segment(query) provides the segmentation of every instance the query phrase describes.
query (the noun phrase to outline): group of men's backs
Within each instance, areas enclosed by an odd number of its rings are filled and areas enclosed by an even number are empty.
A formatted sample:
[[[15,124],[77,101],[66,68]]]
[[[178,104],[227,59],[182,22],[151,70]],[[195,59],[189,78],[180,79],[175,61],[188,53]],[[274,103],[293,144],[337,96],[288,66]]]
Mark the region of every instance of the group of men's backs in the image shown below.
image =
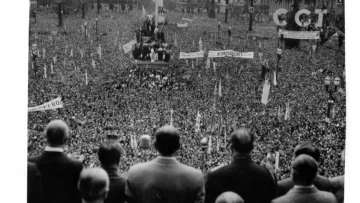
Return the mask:
[[[97,152],[101,164],[101,168],[84,169],[81,162],[67,157],[62,150],[69,136],[69,129],[65,122],[56,120],[49,123],[44,131],[48,145],[40,156],[29,157],[28,172],[28,202],[65,203],[78,203],[82,202],[89,203],[134,202],[138,203],[147,202],[185,203],[192,202],[218,203],[227,202],[265,203],[269,202],[278,203],[289,202],[300,203],[305,202],[334,203],[338,202],[335,196],[329,192],[335,189],[343,190],[344,185],[343,176],[332,180],[317,175],[320,152],[318,148],[308,143],[297,146],[292,163],[292,178],[277,182],[272,170],[269,166],[261,166],[251,161],[251,152],[254,146],[255,136],[245,128],[234,131],[231,135],[231,145],[232,162],[228,165],[209,170],[204,177],[201,171],[183,164],[176,160],[175,155],[180,147],[180,135],[178,130],[172,126],[163,126],[155,132],[154,148],[159,152],[159,156],[153,160],[132,166],[126,176],[118,174],[118,168],[123,150],[118,142],[107,142],[102,144]],[[339,202],[343,201],[343,192]]]

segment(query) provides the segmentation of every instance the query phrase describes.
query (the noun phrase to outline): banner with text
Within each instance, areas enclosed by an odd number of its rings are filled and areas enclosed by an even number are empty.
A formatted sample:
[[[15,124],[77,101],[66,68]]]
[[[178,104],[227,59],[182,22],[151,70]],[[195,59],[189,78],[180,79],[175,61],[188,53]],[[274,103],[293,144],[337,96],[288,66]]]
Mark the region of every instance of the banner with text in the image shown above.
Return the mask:
[[[180,27],[184,28],[189,26],[188,25],[187,22],[182,24],[178,23],[177,22],[177,27],[182,28]]]
[[[204,57],[204,53],[205,53],[203,50],[198,52],[193,52],[189,53],[181,52],[180,53],[179,59],[191,59],[200,58]]]
[[[252,59],[254,56],[254,52],[238,52],[231,50],[224,50],[222,51],[209,51],[208,56],[209,58],[224,57],[230,57],[241,58],[245,58]]]
[[[306,40],[307,39],[320,39],[320,32],[318,31],[292,31],[280,29],[278,35],[280,38],[282,34],[283,36],[283,38],[298,39]]]
[[[33,107],[28,108],[28,112],[41,111],[50,110],[52,109],[63,108],[63,104],[61,100],[61,97],[59,97],[51,101],[46,103],[39,106]]]
[[[124,45],[123,46],[123,47],[125,54],[129,52],[130,51],[131,51],[133,45],[136,44],[137,41],[135,40],[133,40],[128,43]]]

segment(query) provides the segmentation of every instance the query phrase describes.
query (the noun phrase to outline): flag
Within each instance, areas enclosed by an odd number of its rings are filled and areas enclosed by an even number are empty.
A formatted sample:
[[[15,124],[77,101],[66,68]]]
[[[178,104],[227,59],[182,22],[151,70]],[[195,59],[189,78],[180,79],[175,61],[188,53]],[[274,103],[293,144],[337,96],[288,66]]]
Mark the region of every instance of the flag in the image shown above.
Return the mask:
[[[170,112],[171,116],[170,121],[170,125],[173,125],[173,115],[174,111],[172,109]]]
[[[176,38],[175,36],[174,42],[174,46],[178,46],[178,43]]]
[[[134,149],[133,136],[131,133],[130,138],[130,145],[132,149]]]
[[[57,57],[55,57],[57,56],[53,57],[54,66],[55,65],[57,61]]]
[[[278,116],[280,119],[281,115],[281,107],[279,105],[278,112]]]
[[[146,16],[146,11],[143,5],[142,12],[142,18],[143,20]]]
[[[270,84],[268,80],[266,80],[263,87],[263,90],[261,103],[266,105],[268,102],[269,95],[270,91]]]
[[[43,49],[43,59],[45,59],[46,55],[46,51],[44,47]]]
[[[336,111],[334,106],[332,109],[332,119],[334,119],[336,115]]]
[[[208,148],[208,154],[210,154],[212,150],[212,136],[209,137]]]
[[[279,169],[279,159],[280,153],[278,152],[274,153],[276,154],[275,163],[275,170],[278,171]]]
[[[221,79],[220,79],[218,93],[219,97],[222,97],[222,92]]]
[[[214,95],[215,96],[216,96],[218,92],[217,91],[217,86],[215,82]]]
[[[44,66],[44,78],[47,78],[47,68],[45,63]]]
[[[101,44],[99,44],[98,51],[98,53],[101,60],[102,56]]]
[[[94,59],[92,59],[92,64],[93,68],[96,68],[96,65]]]
[[[73,49],[71,47],[70,56],[71,57],[73,57]]]
[[[233,122],[231,126],[233,131],[237,130],[237,125],[236,116],[233,117]]]
[[[216,64],[217,63],[213,62],[213,68],[215,74],[216,72]]]
[[[137,146],[137,140],[135,135],[134,134],[133,139],[134,148],[137,148],[138,144]]]
[[[87,70],[86,68],[85,76],[86,82],[86,87],[88,84],[88,79]]]
[[[199,44],[199,50],[200,52],[203,48],[202,47],[202,41],[200,37]]]
[[[83,51],[84,50],[80,49],[81,59],[83,59],[84,55]]]
[[[200,131],[200,123],[201,119],[200,121],[201,117],[201,116],[198,110],[196,118],[195,131],[197,133],[201,132]]]
[[[276,71],[274,71],[274,86],[278,85],[277,84]]]
[[[219,152],[220,146],[220,141],[218,136],[217,138],[217,147],[216,148],[217,152]]]
[[[193,70],[194,68],[194,60],[191,60],[191,66]]]
[[[54,74],[53,67],[53,63],[51,63],[51,74]]]

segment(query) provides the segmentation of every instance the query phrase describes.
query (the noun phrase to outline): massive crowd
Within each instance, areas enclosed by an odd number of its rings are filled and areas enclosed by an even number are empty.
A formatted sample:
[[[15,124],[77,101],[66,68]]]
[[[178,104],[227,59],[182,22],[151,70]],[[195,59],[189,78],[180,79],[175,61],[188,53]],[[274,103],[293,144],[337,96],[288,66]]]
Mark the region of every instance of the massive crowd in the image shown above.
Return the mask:
[[[269,154],[280,152],[279,169],[276,174],[280,180],[290,176],[290,162],[294,147],[300,143],[310,141],[321,149],[321,155],[319,173],[327,177],[332,177],[344,174],[344,169],[340,164],[341,153],[345,145],[345,130],[346,104],[344,94],[339,92],[333,94],[335,101],[330,121],[326,121],[328,94],[325,90],[323,79],[331,72],[335,75],[343,76],[345,59],[344,48],[338,48],[336,38],[317,48],[316,53],[311,53],[312,40],[302,41],[299,49],[283,50],[277,86],[271,86],[268,105],[261,104],[262,85],[260,61],[257,54],[261,52],[269,62],[271,70],[275,68],[277,41],[276,27],[271,23],[258,25],[254,25],[254,32],[248,33],[246,24],[237,23],[231,18],[228,23],[232,26],[232,39],[228,42],[227,25],[221,24],[220,39],[222,43],[215,42],[218,21],[199,15],[192,16],[182,13],[168,12],[167,18],[168,22],[179,22],[182,17],[191,18],[188,29],[179,28],[173,23],[164,26],[165,40],[168,44],[175,44],[172,49],[172,58],[167,69],[150,69],[135,66],[130,54],[125,54],[122,46],[135,38],[135,29],[141,25],[141,11],[136,10],[125,14],[102,10],[97,26],[99,41],[96,40],[95,10],[90,10],[86,15],[87,27],[83,28],[84,20],[79,19],[81,14],[66,16],[62,29],[56,28],[57,18],[56,14],[38,13],[37,23],[30,23],[30,39],[29,46],[36,42],[40,55],[36,60],[36,66],[32,68],[32,60],[29,56],[29,80],[28,103],[29,107],[40,105],[61,95],[64,105],[61,109],[39,112],[30,112],[28,116],[28,155],[38,155],[44,148],[46,143],[42,132],[49,121],[56,119],[63,119],[69,124],[71,131],[65,153],[82,161],[85,167],[99,166],[96,150],[109,134],[118,134],[127,154],[123,158],[120,165],[121,172],[127,172],[132,165],[156,157],[157,153],[153,147],[145,152],[139,148],[131,148],[131,135],[138,139],[140,135],[147,134],[153,136],[154,130],[170,122],[173,109],[173,125],[179,129],[181,136],[181,147],[176,157],[183,163],[200,169],[202,165],[202,152],[200,142],[202,138],[209,135],[213,117],[214,87],[218,87],[221,78],[222,96],[216,96],[215,122],[217,126],[212,137],[212,151],[205,156],[206,163],[203,171],[231,161],[230,152],[227,146],[227,142],[233,123],[251,129],[256,135],[256,145],[253,151],[253,160],[257,163],[270,162],[275,165],[274,159],[266,160]],[[222,58],[214,59],[216,67],[206,68],[206,58],[191,60],[178,59],[180,51],[187,52],[199,51],[198,42],[201,37],[204,50],[234,50],[255,53],[254,59]],[[201,133],[195,133],[194,128],[198,111],[201,116]],[[291,108],[290,119],[285,120],[284,115],[286,102]],[[102,54],[101,58],[96,54],[100,43]],[[59,29],[58,35],[52,36],[51,31]],[[47,78],[43,77],[45,64],[47,68]],[[85,40],[84,28],[90,34]],[[49,69],[53,62],[53,74]],[[85,74],[89,80],[87,86]],[[43,48],[46,53],[43,59]],[[85,53],[83,58],[80,49]]]

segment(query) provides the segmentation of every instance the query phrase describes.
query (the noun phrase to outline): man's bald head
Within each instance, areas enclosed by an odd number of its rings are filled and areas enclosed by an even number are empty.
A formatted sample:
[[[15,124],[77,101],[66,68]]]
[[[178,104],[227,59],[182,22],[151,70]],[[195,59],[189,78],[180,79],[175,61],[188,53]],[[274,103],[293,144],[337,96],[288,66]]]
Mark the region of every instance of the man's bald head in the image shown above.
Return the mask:
[[[46,127],[45,132],[45,136],[49,145],[54,147],[64,145],[67,140],[69,136],[69,128],[65,122],[61,120],[52,120]]]
[[[110,180],[109,182],[109,177],[107,173],[104,169],[100,168],[90,168],[88,169],[83,169],[80,175],[78,185],[78,189],[80,193],[82,199],[86,202],[92,202],[105,199],[109,190]]]
[[[248,129],[243,128],[235,131],[230,135],[231,139],[231,148],[237,152],[242,153],[249,153],[251,152],[253,148],[254,136]]]
[[[180,147],[180,134],[178,130],[173,126],[169,125],[160,128],[156,131],[155,135],[156,139],[155,143],[155,147],[159,152],[161,155],[166,156],[170,156],[176,152]]]
[[[217,203],[244,203],[244,202],[243,198],[242,198],[237,194],[233,192],[225,192],[223,193],[217,197],[216,201],[214,202]]]

